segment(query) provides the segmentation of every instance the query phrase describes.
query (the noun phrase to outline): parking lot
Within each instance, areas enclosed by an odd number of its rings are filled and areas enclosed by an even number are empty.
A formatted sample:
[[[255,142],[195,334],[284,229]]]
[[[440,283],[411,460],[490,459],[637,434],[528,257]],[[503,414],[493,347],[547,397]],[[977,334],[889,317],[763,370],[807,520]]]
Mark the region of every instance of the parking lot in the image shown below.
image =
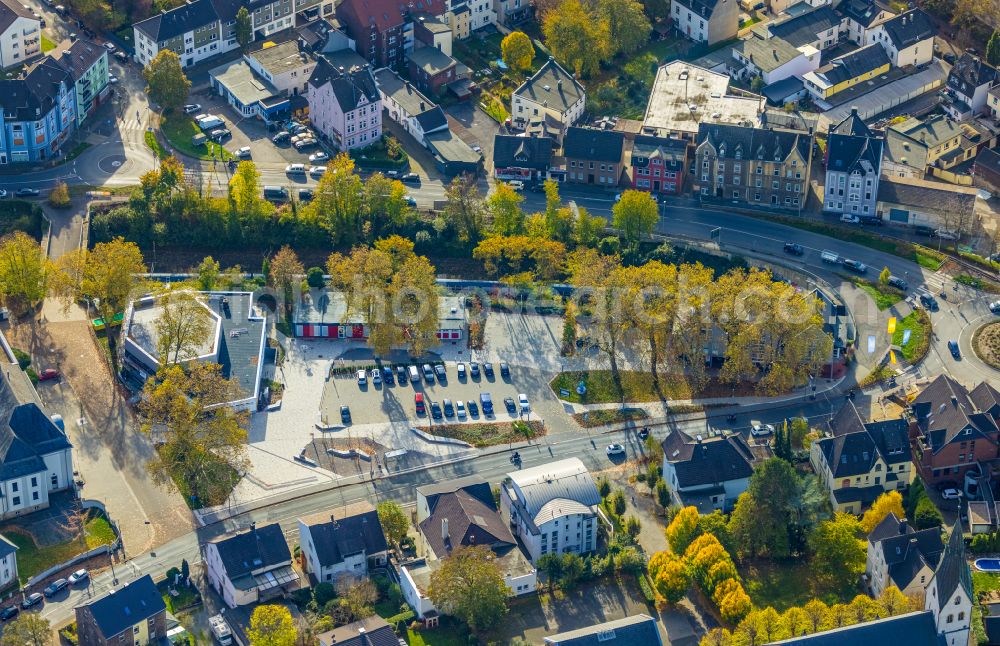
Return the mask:
[[[509,396],[516,404],[519,393],[525,393],[527,389],[518,386],[514,378],[501,376],[498,364],[494,366],[494,377],[487,377],[482,373],[477,379],[467,375],[463,380],[457,376],[457,364],[446,364],[446,379],[442,381],[436,378],[430,384],[422,377],[416,382],[405,381],[402,385],[396,380],[392,383],[374,383],[369,373],[365,385],[359,386],[357,376],[344,376],[329,380],[323,394],[322,411],[329,425],[341,424],[341,406],[346,405],[350,409],[352,425],[392,422],[407,422],[416,426],[426,426],[441,423],[496,421],[508,421],[519,418],[516,411],[512,416],[503,401]],[[447,398],[455,407],[457,402],[475,402],[479,410],[476,415],[468,414],[463,421],[456,415],[435,420],[429,413],[432,401],[442,405]],[[494,415],[488,417],[483,414],[480,404],[480,395],[485,392],[490,393],[494,406]],[[424,414],[417,415],[415,403],[415,393],[423,393],[426,409]],[[532,399],[529,390],[528,395],[530,405]]]

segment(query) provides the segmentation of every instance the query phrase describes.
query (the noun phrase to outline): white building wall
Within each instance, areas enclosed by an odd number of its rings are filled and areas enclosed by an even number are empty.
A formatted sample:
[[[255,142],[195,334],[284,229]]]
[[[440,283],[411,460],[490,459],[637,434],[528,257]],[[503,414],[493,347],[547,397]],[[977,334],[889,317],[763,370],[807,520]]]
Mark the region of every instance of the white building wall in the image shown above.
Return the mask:
[[[947,646],[966,646],[969,642],[972,607],[972,602],[960,586],[956,588],[940,610],[937,595],[937,586],[933,578],[927,587],[925,597],[925,609],[929,609],[934,613],[939,635]]]
[[[411,608],[413,608],[418,617],[422,617],[427,613],[436,609],[430,599],[421,595],[417,586],[407,569],[405,565],[400,568],[400,587],[404,598]]]
[[[13,552],[0,559],[0,588],[4,587],[13,581],[17,581],[17,569],[16,552]]]
[[[708,19],[707,19],[676,2],[672,3],[673,11],[673,20],[678,31],[688,38],[696,42],[708,42]]]
[[[36,19],[18,16],[12,23],[0,36],[0,66],[4,69],[17,66],[40,53],[41,49],[40,42],[40,22]]]
[[[212,543],[208,543],[205,548],[208,579],[210,584],[223,599],[230,608],[252,604],[257,601],[257,590],[243,591],[235,589],[227,575],[216,546]]]

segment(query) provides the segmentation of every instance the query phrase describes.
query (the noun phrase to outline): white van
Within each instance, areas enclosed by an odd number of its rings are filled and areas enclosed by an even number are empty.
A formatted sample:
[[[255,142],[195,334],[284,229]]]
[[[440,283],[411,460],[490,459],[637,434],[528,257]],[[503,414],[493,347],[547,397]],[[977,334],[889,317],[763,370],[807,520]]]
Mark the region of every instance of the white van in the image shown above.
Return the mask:
[[[418,370],[415,365],[409,365],[408,371],[409,379],[411,383],[419,383],[420,379],[420,375]]]
[[[197,122],[199,128],[204,131],[208,131],[225,125],[223,120],[216,116],[212,115],[208,115],[203,119]]]
[[[306,174],[306,168],[304,164],[298,163],[294,163],[286,166],[285,170],[286,174]]]

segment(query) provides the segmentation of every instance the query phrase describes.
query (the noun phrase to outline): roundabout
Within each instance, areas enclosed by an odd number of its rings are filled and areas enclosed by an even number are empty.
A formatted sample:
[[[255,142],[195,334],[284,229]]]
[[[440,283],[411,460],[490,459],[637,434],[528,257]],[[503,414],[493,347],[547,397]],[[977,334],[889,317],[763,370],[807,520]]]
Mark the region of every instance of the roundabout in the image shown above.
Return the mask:
[[[971,344],[972,349],[978,359],[987,365],[995,369],[1000,370],[1000,321],[990,321],[979,327],[973,334]]]
[[[110,174],[117,172],[126,161],[126,155],[116,154],[104,157],[98,161],[97,165],[99,169],[105,173]]]

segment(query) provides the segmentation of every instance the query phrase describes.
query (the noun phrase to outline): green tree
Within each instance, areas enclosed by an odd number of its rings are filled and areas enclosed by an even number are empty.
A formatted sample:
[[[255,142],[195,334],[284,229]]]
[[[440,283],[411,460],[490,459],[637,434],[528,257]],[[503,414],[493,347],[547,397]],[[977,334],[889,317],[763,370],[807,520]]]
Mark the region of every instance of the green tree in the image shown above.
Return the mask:
[[[606,20],[596,19],[588,13],[579,0],[563,0],[560,4],[544,14],[542,21],[542,29],[546,43],[556,57],[567,64],[579,76],[587,77],[597,72],[601,61],[609,56],[613,51],[610,38],[610,31]]]
[[[282,303],[286,318],[291,316],[295,298],[294,293],[294,288],[298,281],[300,276],[305,273],[305,268],[294,251],[289,246],[285,245],[271,258],[268,279],[268,283],[278,294],[282,299]]]
[[[643,3],[645,11],[651,22],[655,23],[659,21],[669,19],[670,15],[670,0],[644,0]]]
[[[226,406],[214,406],[246,395],[237,382],[223,378],[218,364],[196,363],[186,369],[176,365],[161,368],[155,379],[150,379],[144,388],[140,411],[143,417],[142,430],[154,438],[158,450],[146,466],[154,482],[169,489],[178,489],[187,497],[207,506],[223,504],[247,465],[246,450],[248,415]]]
[[[330,233],[333,244],[353,244],[361,239],[362,229],[361,219],[364,202],[364,185],[359,175],[354,172],[354,161],[345,153],[341,153],[328,163],[326,172],[320,177],[315,190],[315,197],[305,209],[307,217],[322,223]]]
[[[1000,67],[1000,31],[994,30],[987,44],[985,55],[986,56],[986,60],[991,66]]]
[[[613,54],[631,54],[648,42],[651,30],[651,24],[644,11],[643,5],[636,0],[597,0],[596,14],[607,22],[610,42]]]
[[[324,270],[319,267],[311,267],[307,272],[307,277],[306,281],[309,287],[313,289],[322,289],[325,285],[325,281]]]
[[[48,620],[33,612],[22,612],[18,617],[6,624],[0,642],[0,646],[47,646],[54,643],[52,629]]]
[[[607,478],[601,477],[598,482],[597,485],[599,493],[602,499],[607,497],[611,491],[611,485]]]
[[[774,558],[784,558],[790,555],[790,542],[789,529],[793,515],[793,502],[801,486],[793,466],[781,458],[772,458],[765,461],[752,474],[747,491],[740,495],[730,519],[729,528],[738,552],[752,556],[768,555]]]
[[[641,530],[641,522],[638,517],[631,515],[624,517],[623,528],[626,534],[633,540],[637,538]]]
[[[211,291],[215,290],[220,277],[220,264],[210,256],[206,256],[198,266],[195,271],[197,278],[198,289],[202,291]]]
[[[537,566],[540,571],[545,573],[548,581],[549,591],[553,589],[555,582],[562,576],[562,568],[563,562],[559,554],[550,552],[541,556],[537,562]]]
[[[46,296],[50,264],[44,255],[38,242],[23,232],[18,231],[0,240],[0,292],[8,306],[17,313],[22,313],[40,302]]]
[[[659,505],[664,509],[668,508],[672,502],[670,491],[665,481],[661,479],[657,482],[654,494]]]
[[[513,31],[505,37],[501,42],[501,51],[502,59],[508,66],[516,71],[524,71],[530,69],[535,53],[534,47],[529,37],[521,31]]]
[[[508,612],[506,602],[509,591],[499,564],[489,548],[482,546],[463,547],[456,548],[449,557],[441,561],[441,566],[431,574],[428,595],[437,608],[462,620],[476,633],[493,628]]]
[[[250,623],[247,633],[251,646],[296,646],[297,632],[289,610],[283,606],[275,605],[263,605],[255,608],[251,616]]]
[[[241,50],[245,52],[252,39],[253,34],[251,17],[245,5],[239,9],[235,17],[235,36]]]
[[[917,529],[927,529],[939,526],[943,524],[943,518],[940,512],[934,504],[925,496],[916,506],[915,514],[913,514],[914,524]]]
[[[409,529],[410,523],[409,517],[400,505],[394,501],[386,500],[378,504],[377,509],[379,520],[387,539],[394,545],[398,546],[407,535]]]
[[[183,105],[187,100],[191,85],[190,81],[183,72],[179,56],[170,49],[161,49],[143,70],[143,75],[147,84],[146,91],[152,100],[160,106],[164,112],[169,112]]]
[[[242,161],[237,166],[229,183],[229,198],[234,212],[244,218],[250,219],[260,214],[263,204],[270,204],[262,199],[262,193],[261,174],[252,161]]]
[[[523,200],[523,196],[505,183],[498,183],[487,198],[485,205],[491,217],[491,230],[495,235],[508,236],[524,233],[525,215],[520,205]]]
[[[163,294],[159,298],[160,314],[154,322],[154,327],[157,333],[157,350],[161,365],[185,362],[198,356],[199,351],[203,348],[205,339],[215,330],[209,311],[192,291],[185,290]]]
[[[612,494],[609,500],[611,508],[617,516],[621,516],[626,511],[626,501],[624,492],[620,489],[616,489]]]
[[[865,569],[866,553],[866,543],[858,538],[861,528],[858,519],[850,514],[838,512],[833,519],[820,523],[809,537],[809,545],[813,554],[812,569],[819,576],[831,581],[839,588],[845,588],[853,584]]]
[[[71,204],[71,198],[69,194],[68,187],[65,182],[59,181],[50,192],[47,199],[48,199],[49,204],[55,208],[68,208]]]
[[[637,246],[642,236],[650,234],[653,230],[659,218],[658,206],[655,200],[650,194],[643,191],[627,190],[622,193],[621,198],[612,209],[613,214],[612,225],[619,230],[625,244],[633,249]]]
[[[379,595],[378,588],[370,578],[356,579],[352,577],[342,577],[336,585],[338,599],[326,603],[325,611],[340,625],[356,622],[374,614],[373,604],[378,600]]]
[[[561,558],[562,562],[560,584],[563,589],[568,590],[573,588],[580,580],[584,575],[586,567],[583,558],[577,554],[568,552],[563,554]]]
[[[889,280],[891,273],[887,266],[880,272],[879,279],[880,284],[884,285],[888,285]]]

